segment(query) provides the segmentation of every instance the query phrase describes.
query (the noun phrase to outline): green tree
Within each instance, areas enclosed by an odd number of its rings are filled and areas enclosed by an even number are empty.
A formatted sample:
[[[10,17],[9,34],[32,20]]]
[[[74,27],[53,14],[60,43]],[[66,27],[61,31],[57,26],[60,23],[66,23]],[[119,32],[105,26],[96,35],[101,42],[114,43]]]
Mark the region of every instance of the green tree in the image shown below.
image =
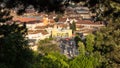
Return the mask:
[[[9,17],[9,10],[8,10],[4,8],[0,7],[0,25],[1,23],[0,28],[0,68],[4,68],[2,67],[7,68],[31,68],[32,66],[32,52],[29,48],[29,46],[27,46],[27,40],[25,38],[27,29],[26,28],[25,24],[21,25],[21,26],[17,24],[13,23],[15,22],[11,22],[8,24],[5,22],[10,21],[11,17],[10,15]]]
[[[49,53],[45,55],[44,56],[40,55],[36,58],[36,61],[34,65],[36,66],[33,68],[69,68],[69,66],[67,62],[68,61],[66,57],[65,56],[60,54],[56,52],[52,52],[50,53]]]
[[[101,17],[103,21],[104,19],[107,23],[106,27],[101,28],[100,30],[95,33],[95,43],[94,50],[97,52],[99,52],[102,58],[102,63],[101,67],[104,68],[102,67],[107,68],[118,68],[120,67],[119,64],[120,59],[117,59],[120,57],[118,53],[119,53],[120,45],[119,38],[120,38],[119,34],[120,36],[120,23],[119,25],[120,17],[119,19],[120,15],[120,6],[119,8],[120,4],[120,1],[116,0],[100,0],[99,4],[98,2],[97,4],[99,5],[95,8],[93,9],[98,10],[96,9],[100,10],[98,13],[99,15],[98,19],[99,18]],[[103,11],[101,12],[101,8]]]
[[[51,42],[54,40],[50,38],[45,38],[47,39],[41,40],[38,42],[38,51],[42,54],[53,52],[59,52],[60,50],[60,49],[57,44],[56,42],[56,44]]]
[[[86,50],[90,53],[92,53],[94,49],[93,47],[94,45],[94,35],[92,34],[90,34],[86,36]]]
[[[119,9],[120,3],[120,1],[114,0],[95,0],[98,2],[96,2],[93,0],[89,0],[88,5],[89,3],[89,9],[90,7],[91,11],[95,12],[97,15],[95,19],[98,20],[102,20],[107,21],[111,19],[112,18],[116,18],[120,17],[119,12],[120,14],[120,7]],[[94,2],[94,6],[93,4]]]
[[[74,59],[70,61],[69,65],[71,65],[68,67],[73,68],[96,68],[97,67],[99,63],[97,58],[93,56],[80,55]]]
[[[76,29],[76,24],[73,20],[72,25],[70,22],[70,29],[72,29],[72,33],[73,31],[73,34]]]
[[[76,34],[75,38],[74,38],[76,45],[77,49],[79,45],[78,46],[79,41],[82,41],[79,35],[80,34]]]
[[[99,52],[93,52],[94,48],[94,36],[95,35],[91,34],[87,36],[86,39],[86,43],[85,44],[82,42],[80,40],[78,44],[79,46],[78,50],[79,48],[79,55],[73,59],[69,62],[70,68],[95,68],[99,67],[101,63],[100,64],[101,60],[101,54],[100,56]]]
[[[103,62],[107,64],[103,65],[106,67],[110,66],[108,67],[112,67],[111,68],[116,66],[116,68],[118,68],[119,67],[120,59],[115,59],[120,57],[118,53],[120,53],[118,51],[120,48],[120,41],[119,43],[120,35],[119,37],[120,33],[120,29],[119,31],[120,24],[119,23],[120,19],[118,19],[116,20],[114,22],[114,20],[109,23],[107,27],[102,28],[100,31],[96,32],[95,39],[95,50],[100,52],[103,57],[104,60],[105,58],[105,62],[103,59]]]
[[[85,50],[86,52],[85,47],[85,46],[81,41],[78,43],[79,46],[78,50],[79,48],[80,55],[85,55]]]

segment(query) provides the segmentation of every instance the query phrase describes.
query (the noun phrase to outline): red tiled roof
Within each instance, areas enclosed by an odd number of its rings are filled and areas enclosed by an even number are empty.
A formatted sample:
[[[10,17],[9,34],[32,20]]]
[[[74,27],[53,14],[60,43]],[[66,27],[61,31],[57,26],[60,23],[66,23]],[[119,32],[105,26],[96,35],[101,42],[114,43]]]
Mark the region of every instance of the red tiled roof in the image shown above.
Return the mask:
[[[48,21],[51,23],[55,23],[55,20],[51,19]]]
[[[53,19],[53,17],[52,16],[48,16],[48,19]]]
[[[88,20],[77,20],[79,21],[75,24],[83,24],[96,25],[101,25],[103,23],[99,21],[100,22],[95,22]]]
[[[44,35],[48,34],[48,32],[44,30],[45,31],[41,31],[42,34]]]
[[[48,24],[47,27],[54,27],[54,25]]]
[[[88,33],[87,32],[89,33],[95,31],[91,29],[83,29],[81,30],[76,30],[76,32]]]
[[[70,19],[81,20],[81,18],[79,17],[67,17]]]
[[[34,30],[28,30],[28,34],[37,34],[41,32],[42,31]]]
[[[41,34],[45,35],[49,33],[45,30],[28,30],[28,33],[30,34],[34,34],[43,33]]]
[[[26,22],[33,22],[37,21],[37,22],[41,20],[36,20],[35,18],[31,18],[23,17],[16,17],[18,18],[13,18],[13,21]]]
[[[35,29],[44,29],[48,26],[36,26]]]
[[[60,17],[59,22],[66,22],[67,18],[61,18]]]
[[[77,25],[76,24],[76,28],[83,28],[85,26]]]

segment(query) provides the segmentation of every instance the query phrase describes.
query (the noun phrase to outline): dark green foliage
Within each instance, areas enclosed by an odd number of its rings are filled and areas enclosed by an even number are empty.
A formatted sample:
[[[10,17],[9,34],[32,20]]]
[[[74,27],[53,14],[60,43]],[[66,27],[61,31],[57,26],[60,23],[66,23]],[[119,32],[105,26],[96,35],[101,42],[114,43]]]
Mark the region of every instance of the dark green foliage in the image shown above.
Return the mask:
[[[78,48],[80,55],[85,55],[85,50],[86,52],[85,47],[85,46],[80,40],[78,44],[79,46],[79,48]]]
[[[16,24],[12,22],[8,24],[5,22],[9,21],[10,18],[11,20],[11,16],[9,16],[9,11],[5,9],[1,9],[0,10],[1,11],[2,10],[2,12],[0,12],[0,23],[1,24],[0,27],[0,68],[31,68],[32,66],[32,60],[33,62],[32,58],[33,58],[32,52],[29,48],[29,46],[27,46],[27,39],[25,39],[27,29],[26,28],[25,24],[21,25]]]
[[[60,21],[59,20],[62,16],[62,14],[58,14],[56,18],[54,19],[55,21],[56,22]]]
[[[77,47],[78,49],[78,44],[80,40],[81,42],[81,38],[79,36],[78,34],[77,37],[76,35],[74,39]]]
[[[15,8],[16,6],[18,10],[18,14],[20,14],[24,13],[26,8],[30,5],[33,5],[36,10],[40,12],[42,11],[49,12],[53,11],[60,12],[60,13],[63,12],[63,8],[62,10],[63,5],[60,3],[63,1],[57,0],[46,0],[48,1],[42,0],[30,0],[32,1],[26,0],[11,0],[13,1],[9,0],[2,0],[4,1],[1,0],[2,3],[3,1],[6,5],[6,7],[12,9],[10,8]],[[22,5],[24,7],[20,8],[18,8]]]
[[[106,21],[109,22],[106,27],[101,28],[100,30],[96,32],[95,37],[95,48],[94,46],[95,52],[97,52],[95,51],[99,52],[102,58],[101,61],[102,63],[101,68],[118,68],[120,67],[119,63],[120,65],[120,59],[117,58],[120,58],[119,54],[120,46],[120,41],[119,43],[120,39],[120,17],[119,19],[120,14],[118,14],[120,11],[120,7],[119,9],[120,3],[112,0],[108,1],[110,0],[106,0],[106,2],[105,2],[101,5],[105,5],[102,7],[106,9],[103,10],[105,11],[101,13],[104,15],[100,17],[103,17],[104,20],[108,20]]]
[[[93,52],[94,48],[93,49],[94,43],[94,35],[90,34],[91,35],[87,35],[86,38],[86,50],[91,53]]]
[[[77,57],[72,61],[70,63],[70,68],[96,68],[96,67],[98,63],[95,57],[91,56],[89,56],[81,55]]]
[[[9,13],[8,9],[6,9],[0,6],[0,24],[2,21],[2,23],[7,21],[13,18],[11,17],[13,16],[9,16]]]
[[[76,24],[73,20],[72,25],[70,22],[70,29],[72,29],[72,32],[73,34],[76,29]]]
[[[69,68],[69,66],[67,62],[68,61],[66,57],[65,56],[55,52],[53,53],[54,52],[47,54],[43,56],[42,55],[38,55],[38,58],[37,56],[36,61],[34,65],[35,65],[34,68]]]
[[[20,28],[20,26],[16,24],[12,24],[10,25],[4,25],[0,26],[0,36],[3,36],[1,37],[0,38],[0,54],[1,52],[0,57],[0,63],[6,64],[5,65],[9,68],[19,68],[23,67],[21,68],[27,68],[25,67],[29,68],[31,67],[31,63],[32,59],[31,60],[32,56],[32,51],[28,48],[27,44],[27,40],[25,40],[26,27],[22,26]]]
[[[38,43],[38,51],[42,54],[53,52],[60,52],[60,49],[58,45],[56,44],[58,43],[53,43],[54,40],[51,38],[47,38],[44,40],[40,40]]]
[[[57,16],[54,20],[56,21],[54,22],[58,22],[59,20],[59,18]]]
[[[55,67],[60,68],[94,68],[99,66],[101,61],[98,60],[101,58],[99,53],[95,52],[96,53],[92,53],[86,54],[88,51],[92,52],[93,52],[93,49],[92,50],[90,49],[94,47],[94,45],[92,45],[94,41],[94,37],[91,33],[91,35],[88,35],[86,43],[87,43],[86,47],[85,48],[85,44],[84,44],[79,40],[81,39],[77,39],[79,43],[78,42],[79,47],[78,45],[79,49],[78,47],[79,51],[79,56],[76,57],[72,59],[69,59],[62,55],[59,55],[61,54],[55,52],[55,50],[53,53],[53,50],[49,50],[54,46],[49,44],[47,47],[46,44],[43,42],[44,43],[40,45],[43,45],[42,47],[40,46],[39,46],[38,50],[39,52],[44,51],[48,51],[46,53],[42,55],[38,55],[37,57],[34,66],[35,64],[35,68],[41,68],[39,67],[46,68],[57,68]],[[90,41],[90,47],[88,44]],[[49,42],[46,40],[47,43],[51,43]],[[43,53],[45,52],[41,52]],[[48,47],[49,46],[51,47]]]
[[[99,53],[95,52],[93,52],[94,48],[94,35],[91,34],[86,37],[86,42],[85,43],[87,44],[85,44],[79,40],[79,44],[78,42],[79,48],[78,46],[79,51],[79,55],[70,61],[70,68],[95,68],[99,67],[101,61],[98,60],[101,60],[101,57]]]
[[[106,64],[105,66],[107,67],[110,66],[111,68],[115,66],[118,68],[119,67],[120,59],[117,58],[120,57],[119,54],[120,44],[119,40],[120,42],[120,29],[119,31],[120,24],[119,23],[120,19],[116,19],[114,22],[114,20],[109,23],[107,27],[103,28],[98,32],[96,33],[95,46],[95,50],[100,52],[101,54],[104,58],[102,58],[106,60],[104,61],[103,59],[103,62],[107,63]]]
[[[40,45],[38,48],[38,49],[40,52],[41,53],[46,54],[44,53],[55,52],[60,52],[60,51],[59,47],[55,44],[48,44],[50,45],[45,44],[44,45]]]
[[[91,11],[95,11],[95,12],[97,15],[96,20],[103,20],[107,21],[110,20],[110,18],[114,19],[112,18],[116,18],[120,17],[120,13],[119,15],[120,11],[120,6],[119,8],[120,4],[119,2],[116,2],[116,0],[98,0],[100,1],[96,2],[96,5],[92,7],[90,6],[89,6],[91,10]],[[92,0],[90,0],[90,1],[91,1]]]
[[[94,39],[95,43],[93,53],[96,52],[100,54],[98,55],[100,55],[102,59],[101,58],[102,65],[101,63],[101,68],[119,68],[120,66],[119,67],[120,61],[119,63],[120,59],[117,58],[120,58],[119,53],[120,45],[120,41],[119,43],[120,39],[120,17],[119,19],[120,15],[119,13],[120,11],[120,2],[116,0],[99,0],[99,2],[96,2],[96,5],[92,7],[90,6],[92,5],[89,5],[89,6],[92,11],[96,10],[94,11],[98,14],[97,18],[98,18],[107,22],[108,22],[106,27],[101,28],[100,30],[96,32],[95,37],[95,41]],[[92,1],[94,0],[90,0],[88,1],[92,3],[90,4],[93,4]],[[90,42],[89,43],[90,45]]]

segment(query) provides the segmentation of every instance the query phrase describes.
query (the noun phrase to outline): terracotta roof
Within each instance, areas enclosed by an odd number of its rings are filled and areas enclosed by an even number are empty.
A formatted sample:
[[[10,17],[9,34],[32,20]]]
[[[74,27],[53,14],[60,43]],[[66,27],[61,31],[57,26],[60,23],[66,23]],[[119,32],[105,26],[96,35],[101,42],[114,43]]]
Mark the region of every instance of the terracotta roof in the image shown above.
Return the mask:
[[[34,32],[34,30],[28,30],[28,32]]]
[[[53,17],[52,16],[48,16],[48,19],[53,19]]]
[[[102,22],[98,21],[99,22],[94,22],[90,20],[77,20],[79,21],[75,24],[84,24],[95,25],[99,25],[104,24]]]
[[[36,18],[32,18],[22,17],[15,17],[17,18],[13,18],[13,21],[25,22],[29,23],[27,22],[42,22],[39,20],[34,19]]]
[[[75,20],[78,20],[76,21],[81,20],[83,19],[80,17],[76,17]]]
[[[76,24],[76,28],[83,28],[85,26],[77,25]]]
[[[55,23],[55,20],[51,19],[48,21],[51,23]]]
[[[35,29],[43,29],[47,28],[47,26],[36,26]]]
[[[70,19],[81,20],[81,18],[79,17],[68,17],[68,19]]]
[[[48,32],[44,30],[45,31],[41,31],[42,34],[44,35],[48,34]]]
[[[59,22],[66,22],[67,18],[61,18],[60,17]]]
[[[95,30],[89,29],[85,29],[81,30],[76,30],[76,32],[86,33],[90,33],[94,31]]]
[[[54,25],[52,25],[48,24],[47,27],[54,27]]]
[[[28,30],[28,34],[34,34],[43,33],[41,34],[45,35],[49,33],[45,30]]]
[[[37,34],[41,32],[39,29],[39,31],[37,30],[28,30],[28,34]]]

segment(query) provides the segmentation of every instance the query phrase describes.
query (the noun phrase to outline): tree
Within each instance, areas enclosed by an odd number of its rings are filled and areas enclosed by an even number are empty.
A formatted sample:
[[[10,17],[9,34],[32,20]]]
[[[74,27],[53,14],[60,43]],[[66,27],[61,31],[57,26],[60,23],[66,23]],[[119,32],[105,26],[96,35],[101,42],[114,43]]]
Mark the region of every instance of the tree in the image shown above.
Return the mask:
[[[80,55],[85,55],[85,50],[86,52],[85,47],[85,46],[81,41],[78,43],[79,46],[78,50],[79,48]]]
[[[96,32],[95,37],[95,51],[99,51],[104,58],[105,59],[107,60],[102,62],[106,63],[105,67],[106,66],[107,68],[107,66],[111,67],[111,68],[116,66],[116,68],[120,67],[119,66],[120,61],[119,63],[120,60],[119,59],[115,59],[119,57],[120,57],[119,55],[116,55],[120,52],[118,50],[120,49],[119,45],[120,47],[119,37],[120,39],[119,33],[120,35],[120,29],[119,31],[120,24],[119,23],[120,19],[117,19],[115,22],[114,20],[109,23],[107,27],[102,28],[100,31]]]
[[[120,17],[119,13],[120,11],[119,5],[120,7],[120,2],[116,0],[107,0],[103,1],[105,0],[100,0],[100,2],[98,4],[98,9],[99,9],[101,13],[99,13],[98,11],[98,14],[102,14],[97,18],[100,18],[101,16],[102,20],[104,20],[108,22],[106,27],[101,28],[100,30],[95,33],[95,44],[94,48],[95,52],[99,52],[102,58],[102,63],[101,67],[104,68],[102,67],[107,68],[111,68],[116,67],[114,68],[119,68],[119,62],[120,64],[119,60],[120,61],[118,58],[120,57],[118,53],[120,52],[118,50],[120,49],[119,45],[120,45],[119,41],[120,35],[119,37],[120,32],[119,28],[120,26],[119,22],[120,20],[119,16]],[[101,8],[103,11],[101,12]]]
[[[10,15],[9,17],[9,10],[8,10],[4,8],[0,7],[0,25],[1,23],[0,28],[0,68],[4,68],[2,67],[7,68],[31,68],[32,66],[32,56],[33,58],[32,51],[28,48],[30,47],[26,45],[28,45],[27,43],[27,39],[25,39],[26,35],[26,31],[27,31],[25,24],[21,25],[21,26],[15,23],[16,22],[10,22],[8,25],[7,21],[10,21],[11,17]]]
[[[52,52],[59,52],[60,50],[60,49],[57,44],[58,43],[54,44],[51,42],[53,40],[49,38],[45,38],[47,39],[41,40],[38,42],[38,51],[42,54],[44,54]]]
[[[72,29],[72,33],[73,31],[73,34],[76,29],[76,24],[73,20],[72,25],[70,22],[70,29]]]
[[[80,39],[79,34],[76,34],[75,38],[74,38],[76,46],[78,49],[78,44],[80,40],[81,42],[81,37]]]
[[[78,42],[79,48],[78,46],[79,51],[79,55],[70,61],[69,66],[70,64],[70,68],[96,68],[100,66],[101,62],[101,54],[100,56],[99,52],[93,52],[94,48],[94,36],[95,35],[91,34],[87,36],[86,37],[85,45],[82,41],[79,40],[79,44]]]
[[[86,36],[86,48],[87,52],[92,53],[94,49],[93,47],[94,45],[94,35],[92,34],[90,34]]]
[[[69,66],[67,62],[68,61],[66,57],[65,56],[60,54],[56,52],[52,52],[50,53],[49,53],[45,55],[44,56],[40,55],[36,58],[36,61],[34,65],[36,66],[33,68],[69,68]]]
[[[32,1],[26,0],[11,0],[13,1],[9,0],[1,0],[0,2],[4,2],[5,3],[7,8],[12,9],[17,8],[19,14],[24,13],[26,8],[30,5],[33,5],[36,10],[40,12],[42,11],[49,12],[54,11],[59,12],[63,12],[63,9],[60,7],[63,7],[61,3],[63,1],[61,0],[47,0],[49,1],[41,0],[30,0]],[[22,8],[20,7],[23,6]]]
[[[120,2],[119,2],[116,0],[95,0],[98,2],[96,2],[93,0],[89,0],[88,5],[89,3],[89,9],[90,7],[91,11],[93,11],[97,14],[96,19],[97,20],[102,20],[107,21],[111,19],[112,18],[116,18],[120,17],[119,12],[120,14],[120,8],[119,10],[120,3]],[[94,1],[94,6],[93,4]]]
[[[94,68],[98,67],[100,63],[99,63],[98,59],[99,60],[97,57],[84,55],[80,55],[78,56],[72,60],[71,60],[69,64],[70,66],[68,67],[73,68]],[[80,54],[81,54],[81,53],[80,52]]]
[[[8,9],[6,9],[4,5],[1,3],[0,4],[0,23],[3,23],[13,18],[11,17],[13,16],[9,16],[9,12],[10,13]]]

